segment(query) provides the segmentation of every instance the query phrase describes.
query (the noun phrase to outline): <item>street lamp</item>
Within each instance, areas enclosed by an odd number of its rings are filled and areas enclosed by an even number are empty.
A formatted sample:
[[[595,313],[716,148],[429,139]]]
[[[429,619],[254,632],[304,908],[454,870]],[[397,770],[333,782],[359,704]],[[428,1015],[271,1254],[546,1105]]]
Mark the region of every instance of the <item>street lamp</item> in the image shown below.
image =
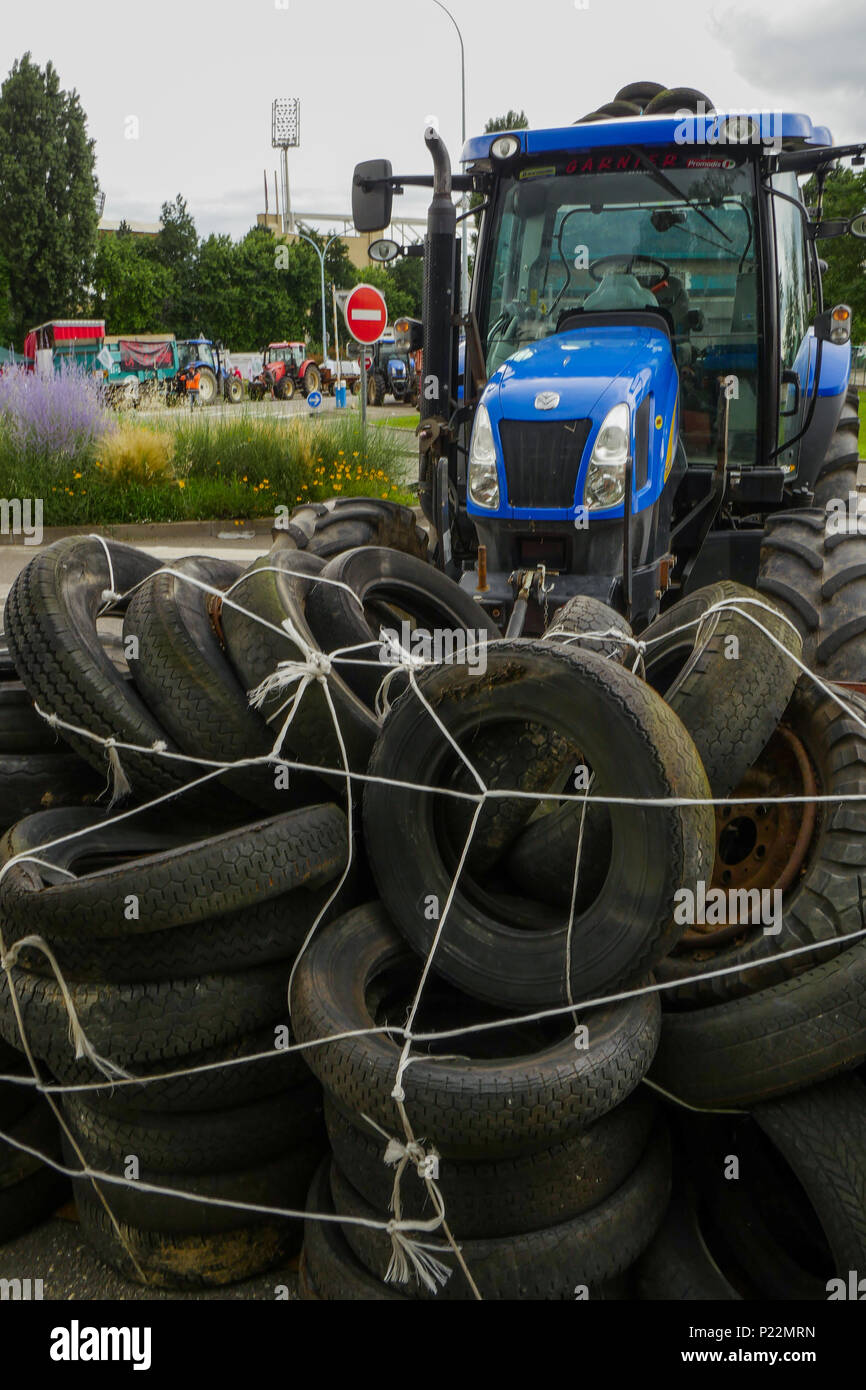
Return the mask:
[[[461,56],[461,142],[465,146],[466,136],[466,91],[465,68],[465,48],[461,30],[453,14],[441,0],[432,0],[449,18],[457,33],[460,44]],[[464,314],[468,312],[468,290],[469,286],[468,267],[468,226],[465,219],[462,224],[461,245],[461,309]],[[462,210],[465,214],[469,208],[468,194],[464,192],[461,204]]]
[[[327,344],[327,317],[325,299],[325,259],[329,248],[336,241],[341,239],[342,234],[338,233],[330,237],[323,249],[319,247],[318,243],[309,236],[297,230],[295,235],[304,240],[313,247],[320,259],[321,283],[322,338],[323,354],[324,358],[328,357]]]

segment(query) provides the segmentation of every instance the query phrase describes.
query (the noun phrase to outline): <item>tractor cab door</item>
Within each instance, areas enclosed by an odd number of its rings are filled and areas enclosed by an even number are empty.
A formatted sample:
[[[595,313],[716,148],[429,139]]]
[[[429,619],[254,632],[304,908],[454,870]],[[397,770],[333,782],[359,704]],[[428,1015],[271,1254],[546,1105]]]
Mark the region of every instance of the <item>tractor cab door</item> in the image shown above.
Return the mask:
[[[817,344],[809,329],[816,312],[817,287],[811,249],[807,241],[805,216],[789,198],[800,200],[796,174],[790,172],[773,176],[771,181],[774,192],[784,195],[771,198],[775,243],[778,332],[778,390],[779,412],[777,442],[781,449],[776,461],[790,473],[795,473],[799,461],[800,441],[784,448],[786,440],[795,438],[802,430],[809,399],[810,378]]]

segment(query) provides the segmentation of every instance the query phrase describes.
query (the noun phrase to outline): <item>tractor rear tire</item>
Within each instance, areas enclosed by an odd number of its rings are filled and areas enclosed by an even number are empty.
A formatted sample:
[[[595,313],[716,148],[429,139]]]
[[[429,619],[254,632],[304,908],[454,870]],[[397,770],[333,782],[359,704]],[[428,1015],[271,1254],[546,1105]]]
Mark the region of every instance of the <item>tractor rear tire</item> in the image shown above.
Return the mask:
[[[859,390],[849,385],[838,423],[815,482],[813,506],[826,510],[828,503],[839,502],[847,508],[849,493],[856,493],[859,457]]]
[[[203,406],[210,405],[216,402],[218,395],[218,390],[216,377],[212,370],[206,367],[201,367],[199,373],[200,380],[199,393],[199,403]]]
[[[803,660],[826,680],[858,683],[866,680],[866,522],[857,517],[857,525],[845,526],[819,508],[777,513],[768,519],[761,551],[757,587],[759,591],[770,596],[795,625],[803,637]]]

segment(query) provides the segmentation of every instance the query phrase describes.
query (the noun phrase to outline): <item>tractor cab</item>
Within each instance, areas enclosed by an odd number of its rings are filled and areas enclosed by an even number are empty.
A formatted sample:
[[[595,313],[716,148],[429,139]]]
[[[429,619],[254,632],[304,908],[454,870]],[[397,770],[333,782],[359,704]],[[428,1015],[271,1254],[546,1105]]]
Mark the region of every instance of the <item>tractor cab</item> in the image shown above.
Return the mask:
[[[293,375],[297,375],[306,358],[306,345],[302,342],[284,342],[270,344],[265,351],[262,364],[266,367],[272,364],[282,363]]]
[[[437,558],[504,627],[516,610],[542,627],[545,612],[576,593],[589,593],[625,613],[638,631],[675,597],[723,576],[754,585],[767,515],[821,498],[824,461],[841,415],[850,369],[850,310],[823,306],[818,241],[827,235],[866,235],[866,217],[838,227],[822,221],[823,184],[836,159],[847,154],[862,163],[866,146],[833,147],[830,133],[799,114],[719,112],[697,92],[684,109],[666,108],[657,84],[634,84],[658,94],[627,117],[595,113],[567,127],[489,135],[466,142],[462,173],[453,176],[446,148],[432,127],[425,137],[434,167],[425,254],[424,366],[421,387],[419,499],[437,537]],[[393,175],[386,161],[370,161],[356,169],[353,206],[360,231],[390,219],[392,189],[421,179]],[[459,306],[458,222],[453,193],[480,193],[482,205],[470,302]],[[815,178],[816,207],[807,210],[800,185]]]

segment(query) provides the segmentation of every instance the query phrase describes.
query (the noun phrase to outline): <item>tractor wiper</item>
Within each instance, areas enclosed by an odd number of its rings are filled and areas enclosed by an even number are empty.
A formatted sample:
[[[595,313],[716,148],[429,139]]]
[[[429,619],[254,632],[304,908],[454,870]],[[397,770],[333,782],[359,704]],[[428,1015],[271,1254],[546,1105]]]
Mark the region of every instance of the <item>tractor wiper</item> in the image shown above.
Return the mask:
[[[679,201],[683,202],[700,216],[731,246],[731,238],[713,220],[701,207],[691,201],[685,193],[681,190],[638,149],[630,146],[629,151],[636,159],[650,174],[658,184]]]

